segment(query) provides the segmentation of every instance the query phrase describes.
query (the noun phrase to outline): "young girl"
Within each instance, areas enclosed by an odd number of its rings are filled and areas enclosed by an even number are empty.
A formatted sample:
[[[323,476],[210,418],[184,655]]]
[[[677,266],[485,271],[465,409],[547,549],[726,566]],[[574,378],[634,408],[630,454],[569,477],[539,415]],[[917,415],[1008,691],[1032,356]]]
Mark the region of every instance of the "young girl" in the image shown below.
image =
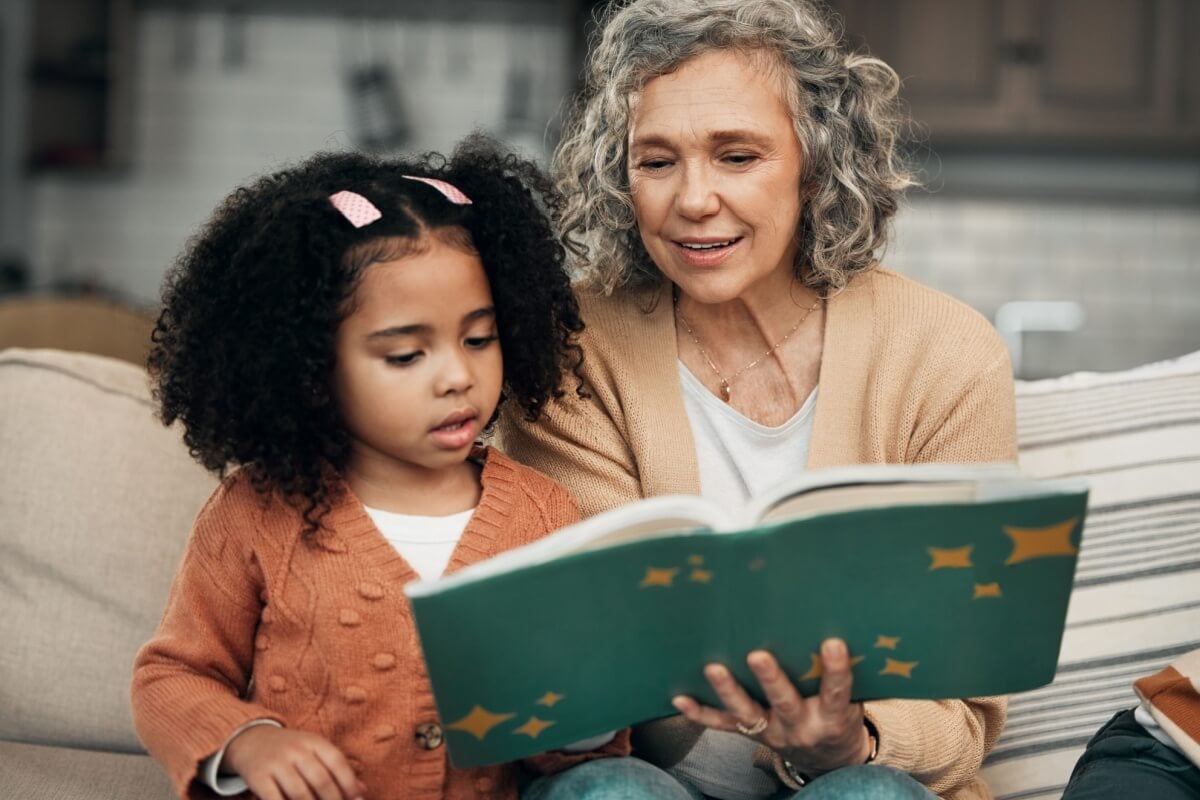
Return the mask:
[[[165,423],[182,420],[189,449],[207,468],[228,474],[198,516],[158,631],[136,658],[132,690],[135,725],[146,747],[166,768],[179,795],[197,798],[251,791],[262,800],[516,797],[516,769],[510,765],[460,771],[449,767],[403,584],[419,576],[429,578],[525,543],[579,518],[575,504],[560,485],[474,442],[490,425],[502,400],[518,404],[532,418],[559,389],[562,371],[578,365],[574,336],[582,327],[557,245],[538,204],[553,203],[535,168],[473,138],[448,161],[435,156],[413,161],[382,161],[356,154],[325,154],[235,191],[196,238],[169,277],[149,363]],[[600,755],[629,752],[625,731],[592,752],[546,754],[531,764],[546,773]]]

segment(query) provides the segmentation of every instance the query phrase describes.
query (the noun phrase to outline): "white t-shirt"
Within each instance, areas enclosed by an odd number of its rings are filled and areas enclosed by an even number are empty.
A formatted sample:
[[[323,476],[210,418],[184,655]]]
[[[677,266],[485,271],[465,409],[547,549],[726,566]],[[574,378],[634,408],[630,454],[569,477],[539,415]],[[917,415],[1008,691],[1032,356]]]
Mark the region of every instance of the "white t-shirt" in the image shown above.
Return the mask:
[[[751,420],[715,396],[680,362],[678,366],[686,409],[696,448],[701,496],[715,501],[725,507],[738,505],[785,477],[790,477],[805,469],[811,439],[817,391],[813,391],[792,418],[777,427],[768,427]],[[760,745],[755,741],[736,733],[705,730],[689,754],[671,770],[707,795],[725,800],[759,800],[773,795],[779,790],[774,778],[752,765],[753,755]]]
[[[443,574],[455,547],[460,540],[474,508],[447,516],[424,516],[403,514],[365,507],[366,511],[382,534],[423,579],[427,580],[439,577]]]

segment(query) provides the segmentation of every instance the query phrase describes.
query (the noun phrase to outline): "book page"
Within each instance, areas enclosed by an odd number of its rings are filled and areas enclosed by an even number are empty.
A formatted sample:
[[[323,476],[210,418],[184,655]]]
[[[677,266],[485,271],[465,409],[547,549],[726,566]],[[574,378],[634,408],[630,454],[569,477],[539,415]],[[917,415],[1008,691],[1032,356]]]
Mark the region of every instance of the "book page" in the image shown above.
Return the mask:
[[[986,463],[952,464],[886,464],[858,465],[808,471],[781,480],[752,498],[739,513],[738,525],[748,527],[765,518],[766,514],[786,501],[791,509],[788,514],[800,513],[791,501],[803,495],[839,493],[854,487],[878,491],[884,486],[919,484],[923,485],[968,483],[976,485],[995,482],[1015,482],[1030,484],[1029,479],[1022,475],[1014,463]],[[832,506],[824,506],[825,501],[813,501],[816,509],[828,508],[836,509],[844,507],[839,502]],[[885,501],[872,505],[887,505]]]
[[[782,499],[761,514],[760,519],[764,522],[776,522],[832,512],[856,509],[955,502],[974,502],[977,498],[978,483],[970,482],[943,483],[871,484],[841,486],[815,490]]]

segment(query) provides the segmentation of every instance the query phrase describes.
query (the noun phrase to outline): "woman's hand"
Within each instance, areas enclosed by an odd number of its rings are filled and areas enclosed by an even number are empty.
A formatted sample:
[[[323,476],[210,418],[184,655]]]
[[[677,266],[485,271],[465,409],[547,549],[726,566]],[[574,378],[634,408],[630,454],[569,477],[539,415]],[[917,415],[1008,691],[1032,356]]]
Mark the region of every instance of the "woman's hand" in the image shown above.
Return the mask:
[[[753,651],[747,657],[748,665],[758,680],[770,707],[764,708],[745,691],[724,665],[710,664],[705,669],[705,674],[724,706],[724,710],[703,706],[690,697],[675,697],[672,704],[687,718],[706,727],[726,731],[737,731],[773,749],[802,773],[813,776],[844,766],[865,763],[871,752],[870,736],[865,725],[861,704],[850,702],[852,679],[850,657],[843,641],[829,638],[821,646],[822,673],[819,694],[806,698],[802,696],[771,654],[765,651]]]
[[[342,752],[325,738],[313,733],[269,726],[256,726],[247,729],[235,737],[226,748],[222,764],[242,778],[255,796],[261,800],[361,800],[365,795],[365,787],[358,779]]]

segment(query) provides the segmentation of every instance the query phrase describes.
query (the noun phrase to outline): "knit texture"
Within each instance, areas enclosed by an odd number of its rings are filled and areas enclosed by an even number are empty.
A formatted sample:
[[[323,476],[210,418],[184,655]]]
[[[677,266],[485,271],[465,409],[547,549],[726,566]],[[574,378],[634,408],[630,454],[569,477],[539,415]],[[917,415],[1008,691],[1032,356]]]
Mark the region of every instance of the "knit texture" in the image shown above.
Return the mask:
[[[512,764],[460,771],[449,766],[445,746],[424,750],[415,734],[418,726],[439,721],[411,613],[401,587],[418,576],[375,527],[360,502],[344,483],[334,489],[325,528],[310,541],[302,539],[299,514],[277,498],[266,499],[255,491],[244,472],[236,472],[221,484],[198,516],[158,631],[136,657],[132,689],[135,729],[149,752],[164,765],[180,797],[209,798],[216,796],[195,780],[200,762],[217,751],[232,731],[250,720],[264,718],[324,735],[344,752],[374,800],[433,798],[516,798],[516,770]],[[448,573],[539,537],[579,518],[576,504],[561,486],[495,451],[485,449],[481,498],[446,569]],[[549,754],[530,760],[536,770],[551,772],[596,756],[628,752],[628,731],[599,751],[578,755]]]
[[[1137,693],[1149,706],[1149,711],[1159,725],[1195,765],[1200,766],[1200,650],[1194,650],[1185,654],[1156,674],[1137,680],[1134,685]]]
[[[963,304],[890,271],[878,268],[861,274],[827,303],[823,351],[808,469],[857,464],[1016,461],[1014,384],[1007,350],[987,320]],[[560,480],[577,499],[586,517],[644,497],[674,493],[699,494],[698,468],[678,375],[675,321],[668,292],[661,290],[602,296],[581,290],[580,302],[587,327],[582,336],[587,399],[570,393],[549,406],[539,423],[531,424],[510,410],[501,418],[501,444],[512,456]],[[980,698],[967,701],[882,701],[866,703],[866,713],[881,733],[877,761],[907,772],[949,800],[970,800],[991,796],[976,772],[1002,729],[1006,699]],[[634,736],[639,753],[662,765],[677,763],[695,742],[700,730],[680,716],[643,726]],[[768,753],[757,756],[756,763],[774,763],[782,780],[781,761]]]

